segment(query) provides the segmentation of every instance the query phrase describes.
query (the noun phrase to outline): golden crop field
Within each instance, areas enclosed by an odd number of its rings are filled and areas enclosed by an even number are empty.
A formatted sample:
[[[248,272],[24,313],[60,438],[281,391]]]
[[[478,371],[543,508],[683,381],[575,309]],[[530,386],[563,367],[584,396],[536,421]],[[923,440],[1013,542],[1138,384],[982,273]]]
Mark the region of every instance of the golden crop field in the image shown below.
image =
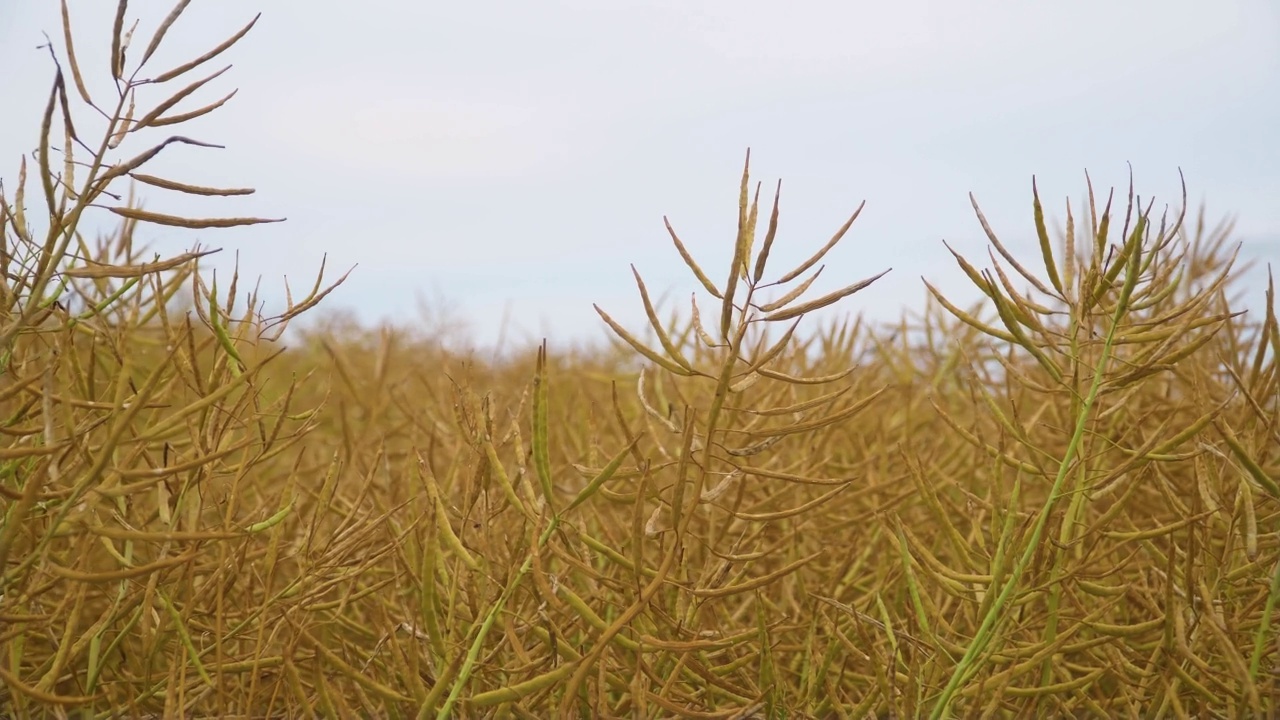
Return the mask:
[[[826,296],[808,290],[857,213],[798,268],[771,264],[778,203],[743,168],[734,256],[729,268],[700,266],[669,223],[668,237],[699,300],[685,313],[656,308],[639,273],[634,280],[650,326],[626,327],[596,308],[617,339],[611,348],[565,353],[548,346],[498,363],[409,332],[322,323],[281,339],[291,320],[324,312],[324,296],[340,282],[320,278],[281,315],[266,318],[238,280],[199,273],[200,251],[160,260],[133,237],[154,226],[210,229],[265,222],[257,218],[198,219],[139,208],[129,188],[215,196],[243,193],[148,175],[146,164],[172,144],[197,142],[173,127],[219,108],[198,98],[206,65],[245,33],[174,70],[146,63],[182,5],[153,38],[137,36],[125,62],[121,4],[111,55],[120,96],[90,98],[80,78],[90,65],[65,51],[43,115],[39,150],[0,196],[4,270],[0,283],[0,714],[9,717],[615,717],[620,718],[1273,717],[1280,697],[1280,486],[1280,335],[1273,288],[1249,314],[1232,307],[1234,246],[1229,229],[1176,210],[1161,215],[1128,191],[1089,190],[1087,206],[1066,208],[1065,228],[1047,227],[1039,195],[1027,199],[1041,252],[1014,256],[974,208],[993,250],[989,259],[953,258],[985,300],[960,308],[935,290],[928,310],[887,328],[852,322],[800,325],[811,312],[876,293],[875,274]],[[120,218],[113,237],[86,238],[81,215],[107,208]],[[109,121],[100,138],[76,134],[74,119],[92,103]],[[165,87],[171,100],[134,105],[143,85]]]

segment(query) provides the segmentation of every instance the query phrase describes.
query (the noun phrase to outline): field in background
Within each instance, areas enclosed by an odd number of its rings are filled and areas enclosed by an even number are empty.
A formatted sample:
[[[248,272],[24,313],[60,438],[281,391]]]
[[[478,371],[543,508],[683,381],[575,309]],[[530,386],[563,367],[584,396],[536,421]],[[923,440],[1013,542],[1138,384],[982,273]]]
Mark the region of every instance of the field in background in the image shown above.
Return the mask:
[[[1228,230],[1094,188],[1061,231],[1045,227],[1039,197],[1028,203],[1042,252],[1014,257],[990,229],[991,258],[955,264],[987,297],[982,307],[958,308],[938,293],[928,312],[887,327],[805,324],[805,314],[837,303],[875,303],[877,267],[862,281],[824,295],[822,259],[857,219],[857,213],[797,269],[768,265],[779,214],[744,167],[734,260],[729,268],[702,268],[667,226],[698,300],[688,308],[653,307],[641,276],[635,282],[651,326],[624,328],[598,307],[617,343],[588,352],[540,348],[501,364],[443,349],[440,338],[339,324],[300,332],[287,349],[277,338],[299,315],[323,316],[326,280],[296,294],[284,315],[263,318],[241,280],[197,273],[200,252],[159,260],[133,240],[155,226],[213,229],[265,219],[176,217],[129,202],[130,184],[163,201],[165,191],[212,196],[250,193],[146,175],[145,164],[172,143],[197,143],[168,128],[219,107],[190,100],[210,62],[244,33],[175,70],[144,68],[165,31],[127,41],[123,2],[111,53],[118,97],[91,97],[68,46],[45,113],[40,150],[0,195],[5,276],[0,280],[0,713],[22,716],[435,717],[1266,717],[1280,699],[1280,644],[1274,618],[1280,591],[1280,333],[1272,290],[1245,315],[1230,307],[1233,250]],[[106,207],[121,218],[117,235],[93,241],[77,231],[82,215]],[[135,108],[137,88],[168,83],[173,100]]]

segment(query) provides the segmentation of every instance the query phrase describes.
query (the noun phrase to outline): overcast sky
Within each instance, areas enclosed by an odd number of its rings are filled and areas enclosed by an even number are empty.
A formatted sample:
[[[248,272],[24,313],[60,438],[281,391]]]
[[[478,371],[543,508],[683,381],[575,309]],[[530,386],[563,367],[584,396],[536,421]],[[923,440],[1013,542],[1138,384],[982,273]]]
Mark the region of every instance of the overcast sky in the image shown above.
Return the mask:
[[[864,199],[868,205],[811,293],[829,290],[892,267],[892,273],[842,306],[884,320],[923,303],[922,275],[962,299],[973,295],[942,243],[944,239],[984,267],[986,242],[967,199],[973,191],[1000,235],[1034,261],[1030,182],[1035,174],[1052,220],[1062,221],[1067,197],[1078,207],[1087,169],[1097,187],[1124,190],[1132,162],[1139,194],[1176,205],[1181,167],[1194,205],[1205,201],[1212,219],[1234,214],[1245,257],[1280,266],[1280,7],[1274,0],[1087,0],[1063,4],[1009,0],[863,2],[750,0],[462,3],[205,0],[193,2],[143,76],[155,74],[214,47],[261,10],[261,21],[237,47],[191,77],[234,66],[180,108],[195,108],[239,88],[226,107],[180,131],[227,149],[169,148],[150,172],[193,184],[256,187],[252,198],[195,200],[147,188],[147,209],[207,216],[252,214],[289,218],[282,224],[202,232],[146,227],[143,236],[164,252],[180,252],[196,242],[225,249],[210,265],[224,272],[236,259],[277,308],[286,274],[294,288],[309,283],[326,252],[333,272],[359,265],[327,307],[352,309],[367,320],[415,321],[421,298],[470,322],[476,343],[491,344],[508,312],[515,339],[549,336],[556,342],[602,337],[593,302],[634,328],[644,317],[628,264],[634,263],[654,293],[669,289],[684,308],[698,283],[683,266],[662,225],[664,213],[715,280],[725,276],[736,219],[737,184],[746,147],[767,195],[783,179],[781,230],[773,260],[774,276],[809,256]],[[31,152],[53,74],[43,32],[63,54],[58,5],[51,0],[9,0],[0,11],[0,53],[6,107],[0,115],[0,176],[11,194],[21,154]],[[113,92],[106,70],[114,2],[69,0],[79,57],[95,100]],[[131,2],[130,15],[140,21],[130,67],[171,5],[167,2]],[[125,147],[134,152],[166,135],[159,129]],[[140,95],[152,104],[183,82]],[[92,138],[99,129],[85,113],[79,130]]]

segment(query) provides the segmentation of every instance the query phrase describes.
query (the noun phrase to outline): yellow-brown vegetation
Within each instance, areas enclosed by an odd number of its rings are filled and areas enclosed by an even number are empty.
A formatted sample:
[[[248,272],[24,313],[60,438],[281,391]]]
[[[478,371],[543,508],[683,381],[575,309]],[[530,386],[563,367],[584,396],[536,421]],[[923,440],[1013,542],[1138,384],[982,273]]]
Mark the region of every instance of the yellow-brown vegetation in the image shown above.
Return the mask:
[[[954,257],[986,300],[965,310],[936,292],[927,311],[886,329],[854,323],[805,328],[806,314],[875,288],[876,275],[825,296],[809,288],[856,215],[798,269],[768,265],[779,216],[743,171],[738,235],[730,268],[702,268],[666,226],[702,302],[665,323],[636,274],[650,328],[624,328],[598,307],[618,343],[593,353],[560,354],[552,347],[496,363],[454,352],[405,331],[307,330],[286,350],[279,333],[334,287],[320,282],[279,317],[261,317],[234,277],[217,282],[196,271],[200,252],[160,261],[134,245],[134,235],[153,224],[210,228],[263,221],[255,218],[201,220],[142,210],[117,194],[131,180],[156,193],[242,194],[145,175],[145,163],[175,141],[168,126],[217,109],[179,110],[212,55],[160,75],[143,69],[173,17],[125,63],[125,3],[112,33],[117,98],[89,97],[68,29],[36,156],[0,204],[5,276],[0,282],[0,706],[15,716],[420,717],[1264,717],[1276,712],[1280,681],[1275,605],[1280,593],[1280,365],[1273,290],[1260,310],[1240,314],[1226,302],[1233,257],[1227,233],[1127,197],[1091,193],[1058,234],[1046,227],[1038,194],[1031,208],[1041,253],[1016,258],[976,212],[994,248],[988,268]],[[79,230],[83,214],[105,207],[122,217],[116,236],[90,243]],[[109,126],[99,139],[75,135],[73,106],[99,107]],[[135,110],[137,88],[172,83],[174,101]]]

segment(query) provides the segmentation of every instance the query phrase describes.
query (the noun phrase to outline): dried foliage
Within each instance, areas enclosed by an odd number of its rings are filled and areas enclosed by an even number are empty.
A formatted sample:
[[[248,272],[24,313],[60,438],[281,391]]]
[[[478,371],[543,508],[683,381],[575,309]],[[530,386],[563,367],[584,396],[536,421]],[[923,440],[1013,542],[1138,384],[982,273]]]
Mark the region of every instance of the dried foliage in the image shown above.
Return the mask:
[[[124,180],[193,195],[245,195],[145,174],[144,165],[172,143],[205,144],[179,135],[127,153],[133,137],[217,110],[230,96],[188,112],[176,108],[210,79],[196,80],[150,109],[134,107],[139,88],[179,81],[231,47],[253,24],[191,63],[144,78],[143,69],[187,3],[178,3],[131,70],[123,1],[113,29],[111,106],[94,104],[77,63],[65,6],[65,55],[76,96],[107,124],[96,147],[78,135],[61,65],[45,112],[35,173],[49,221],[40,231],[25,204],[27,165],[2,205],[4,278],[0,280],[0,571],[0,672],[3,712],[21,716],[416,717],[776,717],[1271,716],[1280,690],[1280,645],[1273,620],[1280,591],[1280,329],[1270,286],[1261,318],[1231,309],[1229,227],[1211,229],[1128,194],[1123,211],[1089,191],[1088,209],[1068,209],[1065,232],[1052,239],[1033,185],[1033,212],[1040,257],[1017,258],[973,206],[993,248],[986,269],[954,256],[986,301],[964,310],[935,290],[927,311],[886,329],[850,322],[800,334],[805,315],[871,288],[881,273],[826,294],[811,293],[826,253],[850,231],[858,211],[806,262],[775,277],[768,266],[778,229],[777,193],[758,246],[760,201],[744,167],[734,257],[720,283],[694,259],[669,222],[670,240],[711,302],[664,323],[639,273],[634,275],[650,328],[629,330],[596,308],[620,341],[612,351],[562,358],[546,350],[505,364],[485,363],[393,330],[310,331],[293,350],[274,346],[284,326],[334,288],[321,282],[279,317],[261,317],[255,293],[241,300],[234,276],[225,294],[196,271],[201,249],[163,260],[134,246],[140,224],[209,228],[264,222],[255,218],[194,219],[140,209],[111,190]],[[104,207],[122,218],[116,236],[90,244],[79,231],[86,210]]]

